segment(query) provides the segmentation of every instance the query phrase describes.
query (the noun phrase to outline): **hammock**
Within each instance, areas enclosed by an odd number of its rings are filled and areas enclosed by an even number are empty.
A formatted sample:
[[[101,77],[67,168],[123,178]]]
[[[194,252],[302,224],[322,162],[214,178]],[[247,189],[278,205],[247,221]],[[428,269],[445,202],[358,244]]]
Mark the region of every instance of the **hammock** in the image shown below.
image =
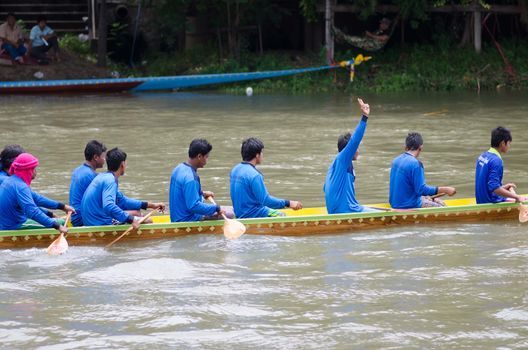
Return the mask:
[[[395,28],[398,21],[399,15],[397,15],[394,19],[389,32],[387,40],[381,41],[365,36],[352,36],[346,34],[338,28],[334,26],[332,26],[333,31],[335,36],[339,41],[348,43],[353,46],[364,50],[373,52],[381,50],[385,46],[392,36]],[[380,35],[379,30],[374,33],[376,35]]]

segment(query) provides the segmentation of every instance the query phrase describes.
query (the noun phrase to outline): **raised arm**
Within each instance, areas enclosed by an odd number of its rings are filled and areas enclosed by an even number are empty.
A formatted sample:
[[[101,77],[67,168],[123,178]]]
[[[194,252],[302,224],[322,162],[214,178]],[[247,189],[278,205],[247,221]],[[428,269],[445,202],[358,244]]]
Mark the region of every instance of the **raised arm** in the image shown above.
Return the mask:
[[[362,112],[362,116],[356,128],[349,141],[343,150],[338,154],[337,158],[340,163],[347,167],[349,166],[353,159],[363,138],[366,129],[368,117],[370,113],[370,106],[364,103],[362,99],[358,98],[358,102]]]

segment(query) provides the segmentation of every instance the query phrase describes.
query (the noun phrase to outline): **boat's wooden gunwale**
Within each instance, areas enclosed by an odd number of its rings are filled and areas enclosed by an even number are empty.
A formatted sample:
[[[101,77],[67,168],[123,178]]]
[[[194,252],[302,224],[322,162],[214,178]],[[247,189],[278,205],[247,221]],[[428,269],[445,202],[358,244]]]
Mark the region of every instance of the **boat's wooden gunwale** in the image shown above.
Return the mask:
[[[244,219],[240,220],[246,225],[248,234],[297,236],[304,235],[329,234],[344,232],[353,232],[369,229],[403,225],[424,224],[443,222],[466,222],[513,219],[518,215],[517,204],[508,202],[497,204],[488,204],[419,209],[406,211],[391,211],[371,213],[357,213],[297,216],[272,218]],[[134,241],[152,239],[168,239],[181,236],[195,234],[221,234],[223,221],[204,221],[200,222],[166,223],[158,223],[143,225],[138,231],[124,237],[123,241]],[[35,230],[0,231],[0,248],[47,247],[57,236],[57,231],[53,229],[37,229]],[[67,238],[70,245],[98,245],[107,244],[129,227],[127,224],[119,226],[106,226],[71,228]]]

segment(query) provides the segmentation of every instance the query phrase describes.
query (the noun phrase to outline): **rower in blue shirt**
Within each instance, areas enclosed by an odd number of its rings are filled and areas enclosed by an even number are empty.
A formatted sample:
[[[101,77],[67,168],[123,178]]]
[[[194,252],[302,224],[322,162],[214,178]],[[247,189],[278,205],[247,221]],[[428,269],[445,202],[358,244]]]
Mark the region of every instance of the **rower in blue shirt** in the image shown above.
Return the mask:
[[[0,186],[9,176],[9,170],[12,164],[17,157],[21,154],[27,152],[19,145],[13,144],[15,145],[7,145],[0,153]],[[32,196],[35,203],[39,203],[41,205],[40,210],[46,215],[51,218],[56,218],[55,214],[51,211],[44,208],[55,208],[57,202],[49,199],[33,191],[31,191]]]
[[[66,212],[75,212],[72,207],[39,195],[36,197],[30,187],[32,180],[36,177],[37,173],[36,168],[39,164],[38,159],[28,153],[22,153],[13,161],[9,170],[10,175],[4,180],[0,186],[0,230],[11,230],[35,228],[54,228],[67,235],[68,229],[63,225],[63,221],[55,220],[46,215],[38,206],[44,206],[50,209],[60,209]]]
[[[513,191],[517,186],[513,183],[508,183],[502,186],[503,172],[503,166],[502,155],[508,152],[511,145],[512,138],[511,133],[508,129],[499,126],[492,131],[491,136],[491,148],[479,156],[476,162],[475,185],[475,195],[477,204],[486,203],[496,203],[506,201],[509,197],[517,202],[521,202],[524,198],[520,197]]]
[[[189,158],[187,162],[182,163],[175,167],[171,175],[169,197],[170,214],[171,222],[194,221],[220,219],[223,212],[229,219],[234,217],[232,208],[228,207],[222,207],[218,205],[204,202],[208,198],[214,198],[214,193],[210,191],[202,191],[200,179],[197,170],[206,166],[212,146],[206,139],[194,139],[189,146],[188,154]]]
[[[370,106],[358,98],[359,105],[362,112],[362,116],[355,130],[353,136],[349,133],[342,135],[338,138],[338,154],[328,169],[324,186],[325,199],[327,210],[329,214],[356,212],[374,212],[379,210],[360,205],[356,199],[354,181],[355,183],[355,173],[352,161],[357,159],[359,153],[358,149],[365,132],[370,111]]]
[[[437,207],[446,205],[442,201],[436,200],[429,197],[437,194],[444,193],[450,196],[454,195],[456,191],[454,187],[434,187],[426,184],[423,164],[417,159],[423,149],[423,137],[418,133],[413,132],[408,134],[405,142],[406,144],[405,152],[393,160],[390,173],[390,179],[389,200],[391,207],[399,209],[405,209],[429,207]]]
[[[136,230],[139,226],[140,216],[129,213],[125,210],[137,210],[149,208],[165,211],[165,204],[146,202],[128,198],[119,191],[118,184],[118,179],[125,174],[127,164],[126,159],[128,155],[117,147],[108,151],[106,157],[108,172],[97,175],[87,188],[82,199],[81,206],[83,224],[87,226],[93,226],[131,223]],[[153,221],[149,218],[143,223],[150,223]]]
[[[261,140],[254,138],[248,138],[242,142],[241,152],[243,161],[233,168],[230,175],[230,189],[231,197],[236,217],[241,218],[273,217],[282,216],[285,214],[275,209],[281,209],[287,207],[297,210],[302,209],[302,204],[298,201],[288,200],[272,197],[268,192],[264,183],[264,178],[261,172],[255,166],[262,163],[264,156],[263,152],[264,146]]]
[[[96,140],[93,140],[88,142],[84,150],[85,162],[73,171],[70,185],[69,196],[69,204],[75,208],[76,212],[71,218],[71,222],[73,226],[83,226],[81,211],[81,201],[86,190],[94,178],[97,176],[96,169],[102,168],[105,162],[107,149],[104,144]]]

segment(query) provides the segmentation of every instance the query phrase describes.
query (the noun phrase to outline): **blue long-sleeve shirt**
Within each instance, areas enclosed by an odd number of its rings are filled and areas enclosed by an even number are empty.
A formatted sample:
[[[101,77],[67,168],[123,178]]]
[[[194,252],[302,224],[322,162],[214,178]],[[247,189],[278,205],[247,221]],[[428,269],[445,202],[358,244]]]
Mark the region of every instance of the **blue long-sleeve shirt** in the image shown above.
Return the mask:
[[[475,187],[475,195],[477,204],[484,203],[496,203],[505,201],[505,198],[494,193],[495,190],[502,186],[503,172],[503,162],[499,152],[492,148],[486,152],[482,153],[478,158],[476,162]]]
[[[121,193],[118,188],[118,182],[113,173],[109,172],[98,174],[85,191],[81,204],[83,224],[87,226],[112,225],[112,218],[121,223],[132,223],[134,217],[128,214],[125,210],[138,210],[147,208],[147,202],[142,202],[138,200],[128,198]]]
[[[39,194],[35,192],[30,189],[32,194],[33,199],[35,203],[42,203],[38,205],[47,208],[57,209],[56,204],[60,202],[52,200]],[[1,170],[0,173],[0,186],[4,181],[5,179],[9,178],[9,176],[5,171]],[[49,211],[42,208],[39,209],[43,212],[43,213],[49,217],[53,217],[53,213]]]
[[[437,194],[439,188],[426,185],[423,165],[418,159],[409,153],[405,152],[393,160],[391,168],[390,177],[389,202],[392,207],[400,209],[419,208],[422,206],[422,201],[421,196],[429,196]]]
[[[50,209],[57,209],[63,207],[62,203],[55,201],[33,192],[29,186],[20,178],[16,174],[5,178],[0,187],[0,230],[14,230],[20,228],[28,218],[33,220],[48,228],[53,227],[58,228],[59,224],[44,213],[39,207],[40,206]]]
[[[70,185],[69,196],[69,203],[77,212],[71,216],[71,222],[73,226],[83,226],[81,204],[83,196],[86,190],[92,181],[98,174],[92,169],[92,167],[85,163],[84,163],[73,171]]]
[[[346,146],[338,154],[328,169],[323,189],[325,194],[325,198],[328,214],[355,212],[359,212],[363,211],[363,207],[357,201],[355,195],[355,174],[352,162],[354,156],[360,144],[365,132],[367,124],[368,116],[362,116],[354,132]]]
[[[169,196],[170,216],[171,222],[194,221],[200,221],[204,216],[208,216],[212,215],[220,209],[217,205],[206,203],[204,201],[203,194],[201,187],[200,178],[194,168],[186,163],[182,163],[174,168],[171,176]]]
[[[247,218],[268,217],[270,209],[281,209],[290,205],[288,200],[276,198],[270,195],[267,190],[264,183],[264,178],[261,172],[257,170],[255,166],[247,162],[241,162],[232,169],[230,176],[230,192],[235,214],[237,218]]]

